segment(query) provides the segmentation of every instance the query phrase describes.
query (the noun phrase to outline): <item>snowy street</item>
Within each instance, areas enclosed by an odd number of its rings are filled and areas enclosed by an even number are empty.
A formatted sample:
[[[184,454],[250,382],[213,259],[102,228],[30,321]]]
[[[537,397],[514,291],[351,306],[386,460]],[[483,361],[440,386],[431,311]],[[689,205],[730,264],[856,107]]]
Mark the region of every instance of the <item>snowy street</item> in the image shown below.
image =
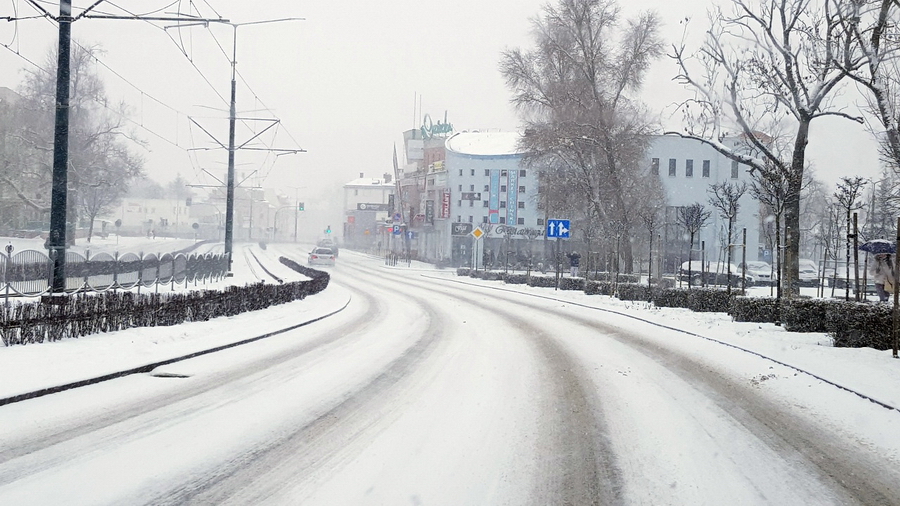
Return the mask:
[[[422,265],[386,267],[382,260],[343,249],[324,293],[255,313],[165,328],[144,328],[46,344],[0,348],[0,398],[97,376],[319,320],[259,341],[110,381],[0,406],[0,504],[536,504],[818,504],[900,504],[900,364],[884,351],[831,348],[827,335],[793,334],[768,324],[732,323],[726,315],[657,308],[596,296],[470,279]],[[250,247],[261,265],[286,280],[303,278],[277,262],[280,254],[305,264],[306,248],[271,243],[266,250]],[[248,257],[235,255],[236,280],[252,281],[263,273]]]

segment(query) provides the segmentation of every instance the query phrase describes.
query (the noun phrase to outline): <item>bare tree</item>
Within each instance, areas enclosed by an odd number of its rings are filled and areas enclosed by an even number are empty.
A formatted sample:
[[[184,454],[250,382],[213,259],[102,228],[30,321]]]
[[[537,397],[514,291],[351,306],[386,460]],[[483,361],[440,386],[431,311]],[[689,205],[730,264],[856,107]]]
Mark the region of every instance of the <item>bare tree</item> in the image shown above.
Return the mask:
[[[851,253],[851,249],[853,245],[854,234],[851,222],[851,212],[862,209],[864,205],[860,200],[864,184],[868,183],[867,179],[859,177],[842,177],[833,196],[835,200],[835,204],[845,213],[846,221],[846,275],[847,285],[845,291],[845,300],[849,300],[850,265]],[[856,298],[859,299],[859,279],[858,266],[854,265],[856,286]]]
[[[895,172],[900,171],[900,58],[900,40],[896,35],[896,28],[900,22],[900,4],[894,0],[843,0],[837,3],[843,28],[847,33],[851,50],[843,53],[837,63],[842,66],[850,77],[867,91],[868,109],[877,120],[880,128],[877,132],[882,158]]]
[[[782,256],[780,252],[782,244],[782,224],[786,202],[786,197],[788,182],[784,174],[777,171],[762,172],[758,171],[752,174],[753,181],[748,190],[753,197],[763,205],[767,212],[771,213],[773,224],[773,229],[774,240],[772,246],[772,255],[775,264],[776,290],[776,297],[780,299],[782,292],[782,279],[781,272]]]
[[[683,226],[689,235],[689,240],[690,248],[688,256],[688,283],[690,287],[692,277],[692,269],[693,265],[692,261],[694,240],[698,233],[707,223],[711,215],[711,211],[706,210],[702,203],[697,202],[691,205],[678,208],[677,217],[677,221],[679,225]]]
[[[556,178],[549,182],[569,189],[568,196],[578,206],[593,209],[585,217],[598,220],[600,229],[609,239],[623,234],[628,240],[622,242],[626,272],[631,272],[633,265],[631,242],[634,215],[629,204],[648,195],[647,185],[653,183],[642,163],[653,127],[643,106],[630,94],[639,90],[651,61],[663,53],[658,34],[658,18],[648,12],[621,25],[618,5],[612,0],[559,0],[558,4],[545,6],[542,17],[534,21],[536,48],[530,51],[516,49],[503,52],[500,68],[514,94],[513,102],[522,113],[527,125],[523,139],[527,163],[544,163],[548,157],[559,170],[550,173]]]
[[[131,146],[144,146],[126,127],[128,108],[124,102],[111,103],[95,67],[97,55],[103,51],[98,47],[73,44],[70,75],[68,184],[69,182],[67,218],[69,222],[68,243],[74,242],[74,228],[80,216],[91,220],[127,191],[127,184],[142,173],[143,159],[131,152]],[[54,71],[34,70],[27,74],[22,87],[22,106],[34,121],[24,127],[23,135],[36,155],[36,169],[44,174],[40,179],[49,181],[51,172],[56,90],[56,47],[48,53],[44,67]],[[39,209],[49,209],[49,191],[31,194],[19,192],[20,199],[27,205]],[[21,181],[11,178],[6,183],[17,188]]]
[[[726,239],[727,261],[726,266],[728,283],[727,284],[727,289],[730,293],[731,287],[731,275],[733,228],[740,209],[740,205],[739,201],[748,190],[748,186],[745,182],[737,183],[722,182],[717,184],[712,184],[708,191],[710,204],[719,211],[720,216],[727,221],[726,230]]]
[[[800,199],[806,161],[805,156],[812,121],[823,116],[838,116],[862,123],[861,118],[846,113],[832,102],[835,91],[847,75],[846,69],[836,63],[848,48],[840,14],[833,7],[834,0],[804,0],[788,2],[780,0],[734,0],[731,12],[716,10],[711,15],[711,26],[699,52],[690,51],[683,45],[675,47],[672,56],[681,69],[677,79],[695,92],[695,97],[681,105],[686,120],[684,131],[668,133],[699,140],[712,147],[725,156],[746,165],[751,172],[776,173],[787,181],[784,215],[787,232],[785,252],[786,271],[791,284],[787,288],[789,294],[797,293],[800,243]],[[789,146],[772,142],[771,132],[789,128],[793,132]],[[732,128],[739,133],[735,142],[723,142]],[[700,74],[694,74],[695,64],[699,64]]]

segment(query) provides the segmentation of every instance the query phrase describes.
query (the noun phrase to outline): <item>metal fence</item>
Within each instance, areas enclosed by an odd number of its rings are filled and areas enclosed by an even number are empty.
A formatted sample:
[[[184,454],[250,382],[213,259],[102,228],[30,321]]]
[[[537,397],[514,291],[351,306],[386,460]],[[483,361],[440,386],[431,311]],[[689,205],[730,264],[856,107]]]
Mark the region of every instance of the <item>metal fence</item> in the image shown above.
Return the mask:
[[[66,252],[66,293],[101,292],[109,290],[138,288],[164,284],[196,283],[221,279],[227,272],[227,259],[225,255],[205,254],[166,253],[160,256],[153,254],[140,255],[132,253],[119,254],[99,253],[95,255],[84,255],[74,252]],[[36,296],[50,293],[53,263],[46,253],[34,250],[25,250],[14,254],[0,254],[0,294],[24,296]]]

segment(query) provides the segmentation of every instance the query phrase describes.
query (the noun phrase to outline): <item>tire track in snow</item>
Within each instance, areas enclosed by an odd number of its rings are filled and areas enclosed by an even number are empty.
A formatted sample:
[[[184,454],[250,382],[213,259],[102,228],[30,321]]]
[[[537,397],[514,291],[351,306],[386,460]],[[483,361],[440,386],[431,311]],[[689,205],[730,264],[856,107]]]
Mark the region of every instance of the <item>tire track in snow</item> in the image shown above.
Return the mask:
[[[706,390],[710,398],[724,411],[787,461],[802,461],[845,504],[900,504],[900,478],[887,460],[829,430],[797,416],[748,385],[728,377],[723,373],[675,349],[665,347],[632,330],[625,330],[617,326],[575,314],[566,313],[567,322],[581,325],[605,337],[609,337],[650,357],[688,382]],[[553,318],[559,318],[558,309],[527,302],[528,298],[542,298],[560,303],[604,311],[608,310],[554,298],[434,277],[422,277],[486,289],[491,293],[504,293],[496,298],[513,302]],[[613,311],[609,312],[639,320],[653,327],[668,327]],[[737,351],[745,350],[731,346]]]

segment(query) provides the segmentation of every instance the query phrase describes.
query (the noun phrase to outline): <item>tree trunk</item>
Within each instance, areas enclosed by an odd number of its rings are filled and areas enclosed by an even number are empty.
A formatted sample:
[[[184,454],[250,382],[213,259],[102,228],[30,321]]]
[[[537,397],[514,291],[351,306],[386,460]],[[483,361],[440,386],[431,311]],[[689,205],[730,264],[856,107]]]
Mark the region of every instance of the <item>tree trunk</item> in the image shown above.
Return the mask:
[[[800,121],[795,139],[790,177],[788,179],[788,190],[785,200],[785,225],[786,229],[785,272],[788,284],[785,288],[787,298],[799,294],[799,260],[800,238],[800,199],[804,170],[805,150],[808,143],[810,119],[804,117]]]

